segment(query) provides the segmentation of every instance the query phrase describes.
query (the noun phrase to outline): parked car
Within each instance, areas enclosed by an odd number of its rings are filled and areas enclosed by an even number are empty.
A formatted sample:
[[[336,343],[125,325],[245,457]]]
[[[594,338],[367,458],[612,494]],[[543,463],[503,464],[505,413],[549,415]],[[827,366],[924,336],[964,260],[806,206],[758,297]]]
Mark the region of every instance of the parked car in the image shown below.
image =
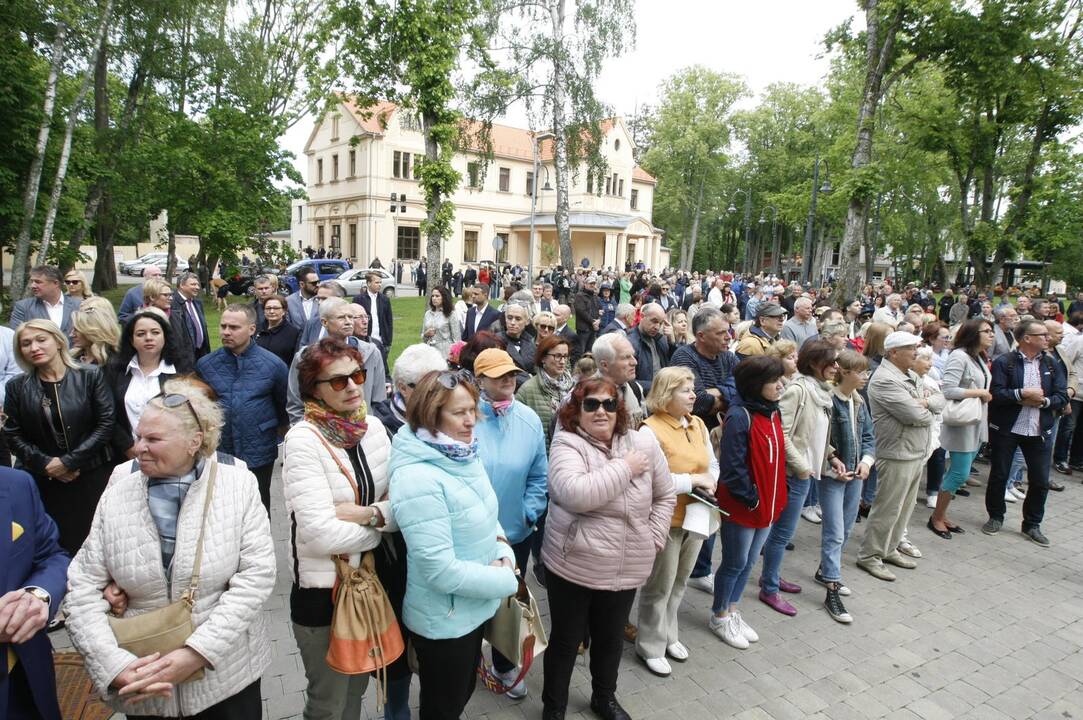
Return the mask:
[[[254,282],[255,278],[261,275],[278,275],[278,269],[273,267],[261,267],[256,265],[238,266],[231,276],[224,278],[231,294],[251,296],[255,296]],[[279,294],[283,295],[288,294],[288,290],[280,283],[278,289]]]
[[[370,273],[376,273],[381,277],[382,283],[381,292],[390,299],[396,297],[396,290],[394,278],[388,271],[378,268],[366,268],[362,269],[353,269],[343,273],[337,278],[338,282],[343,285],[348,296],[355,296],[366,289],[366,276]]]
[[[164,274],[167,268],[167,258],[163,256],[159,258],[155,258],[147,262],[136,264],[129,264],[127,274],[135,276],[142,276],[145,268],[150,265],[155,265],[159,267]],[[187,261],[177,258],[175,265],[174,274],[187,271],[189,268]]]
[[[131,261],[121,261],[118,265],[118,270],[123,274],[136,276],[141,275],[144,266],[153,262],[166,259],[168,256],[166,252],[151,252]]]
[[[280,275],[280,285],[288,288],[290,293],[298,291],[297,273],[303,268],[307,267],[315,270],[321,281],[329,279],[335,279],[351,268],[346,260],[336,259],[305,259],[296,262],[287,267],[284,273]]]

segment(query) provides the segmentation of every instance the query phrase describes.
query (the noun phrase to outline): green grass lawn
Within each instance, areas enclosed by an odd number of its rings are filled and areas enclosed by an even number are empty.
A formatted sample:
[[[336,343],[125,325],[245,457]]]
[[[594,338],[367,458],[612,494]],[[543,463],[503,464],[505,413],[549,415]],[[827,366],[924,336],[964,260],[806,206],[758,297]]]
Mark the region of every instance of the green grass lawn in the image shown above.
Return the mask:
[[[389,355],[389,364],[392,364],[405,347],[420,341],[420,335],[424,311],[425,297],[398,297],[391,301],[394,324],[394,339]],[[211,348],[216,349],[220,347],[219,334],[219,323],[220,315],[213,298],[204,298],[204,306],[207,319]],[[115,289],[101,294],[110,300],[115,308],[119,308],[125,294],[132,285],[122,285]],[[230,295],[229,302],[246,303],[251,302],[250,298]]]

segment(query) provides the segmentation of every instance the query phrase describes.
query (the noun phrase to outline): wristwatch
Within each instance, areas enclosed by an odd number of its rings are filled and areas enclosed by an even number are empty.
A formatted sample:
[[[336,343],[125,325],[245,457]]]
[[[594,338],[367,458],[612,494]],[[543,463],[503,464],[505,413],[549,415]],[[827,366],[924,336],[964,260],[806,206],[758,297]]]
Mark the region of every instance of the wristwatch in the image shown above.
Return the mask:
[[[40,587],[34,586],[30,586],[23,589],[29,594],[42,601],[48,606],[51,602],[51,598],[50,594]]]
[[[370,527],[377,527],[381,524],[382,518],[381,514],[378,508],[373,507],[373,513],[370,519],[367,524]]]

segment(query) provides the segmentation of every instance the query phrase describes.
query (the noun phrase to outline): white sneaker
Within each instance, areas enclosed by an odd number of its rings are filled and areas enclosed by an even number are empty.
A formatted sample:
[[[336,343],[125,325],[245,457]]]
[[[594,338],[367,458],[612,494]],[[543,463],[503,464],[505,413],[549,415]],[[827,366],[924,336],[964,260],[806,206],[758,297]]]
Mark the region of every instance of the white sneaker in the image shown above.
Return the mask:
[[[920,559],[922,555],[921,551],[908,540],[904,539],[898,546],[899,552],[910,557]]]
[[[744,636],[738,624],[734,622],[734,617],[732,614],[728,616],[717,616],[712,614],[709,621],[709,629],[727,644],[737,649],[747,649],[749,646],[749,642]]]
[[[820,516],[816,512],[815,508],[812,506],[807,506],[802,509],[800,514],[802,518],[814,524],[820,524],[822,521]]]
[[[689,656],[689,650],[680,642],[678,641],[667,645],[666,652],[668,656],[679,662],[683,662],[687,660]]]
[[[1016,503],[1017,499],[1015,495],[1009,490],[1005,492],[1004,501],[1010,503]]]
[[[672,669],[668,661],[664,658],[643,658],[641,655],[640,658],[650,672],[655,675],[661,677],[667,677],[671,675]]]
[[[714,591],[714,573],[701,577],[693,578],[689,578],[686,584],[689,587],[694,588],[713,595]]]
[[[926,499],[926,507],[930,509],[935,509],[936,507],[938,494],[934,493],[928,495]]]
[[[1009,488],[1008,492],[1012,494],[1019,500],[1024,500],[1026,496],[1025,492],[1017,486],[1013,486]]]
[[[816,504],[813,508],[816,514],[821,520],[822,522],[822,515],[823,515],[821,506],[817,505]]]
[[[754,643],[759,641],[759,636],[743,619],[739,611],[734,611],[732,614],[740,628],[742,634],[749,643]]]
[[[517,700],[527,697],[528,692],[525,677],[516,684],[512,685],[518,677],[519,673],[519,668],[514,668],[506,673],[501,673],[494,670],[494,675],[505,687],[509,687],[505,694],[509,698]]]

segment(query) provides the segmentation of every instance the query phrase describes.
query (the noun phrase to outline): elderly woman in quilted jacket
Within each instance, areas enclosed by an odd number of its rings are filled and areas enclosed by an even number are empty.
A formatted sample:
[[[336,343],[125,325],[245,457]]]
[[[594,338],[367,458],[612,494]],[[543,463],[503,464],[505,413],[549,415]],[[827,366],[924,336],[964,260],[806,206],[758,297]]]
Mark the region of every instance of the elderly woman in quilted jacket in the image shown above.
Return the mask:
[[[262,713],[260,678],[272,659],[262,614],[263,606],[275,586],[276,566],[271,533],[254,475],[246,469],[219,461],[215,455],[223,419],[219,407],[188,382],[174,379],[166,384],[164,395],[150,399],[137,427],[135,448],[139,467],[110,484],[99,502],[89,536],[70,566],[67,627],[95,685],[109,705],[129,718],[192,717],[211,719],[258,720]],[[194,631],[178,649],[139,657],[120,646],[108,619],[110,611],[128,618],[162,608],[178,600],[192,585],[197,547],[205,519],[205,531],[192,613]],[[103,592],[117,585],[122,594],[112,607]]]
[[[333,609],[332,590],[336,581],[335,555],[348,555],[351,566],[358,567],[364,553],[372,552],[377,574],[396,612],[401,614],[406,568],[405,548],[387,498],[390,440],[379,418],[368,414],[364,399],[364,359],[358,350],[330,337],[309,348],[298,364],[299,394],[304,403],[304,417],[285,437],[283,483],[287,513],[291,528],[289,548],[293,582],[290,595],[290,614],[307,681],[305,720],[336,720],[359,717],[369,675],[345,675],[330,668],[326,662]],[[387,720],[408,719],[409,671],[404,655],[388,668],[388,699],[384,707]]]
[[[569,684],[584,628],[589,629],[591,639],[590,664],[592,683],[591,709],[604,720],[625,720],[629,717],[615,698],[625,623],[636,591],[650,576],[656,555],[666,546],[676,501],[668,464],[656,440],[646,432],[629,430],[621,394],[611,381],[598,377],[580,381],[559,413],[560,430],[555,433],[550,452],[549,515],[542,549],[552,626],[544,661],[543,716],[546,720],[561,720],[566,714]]]

